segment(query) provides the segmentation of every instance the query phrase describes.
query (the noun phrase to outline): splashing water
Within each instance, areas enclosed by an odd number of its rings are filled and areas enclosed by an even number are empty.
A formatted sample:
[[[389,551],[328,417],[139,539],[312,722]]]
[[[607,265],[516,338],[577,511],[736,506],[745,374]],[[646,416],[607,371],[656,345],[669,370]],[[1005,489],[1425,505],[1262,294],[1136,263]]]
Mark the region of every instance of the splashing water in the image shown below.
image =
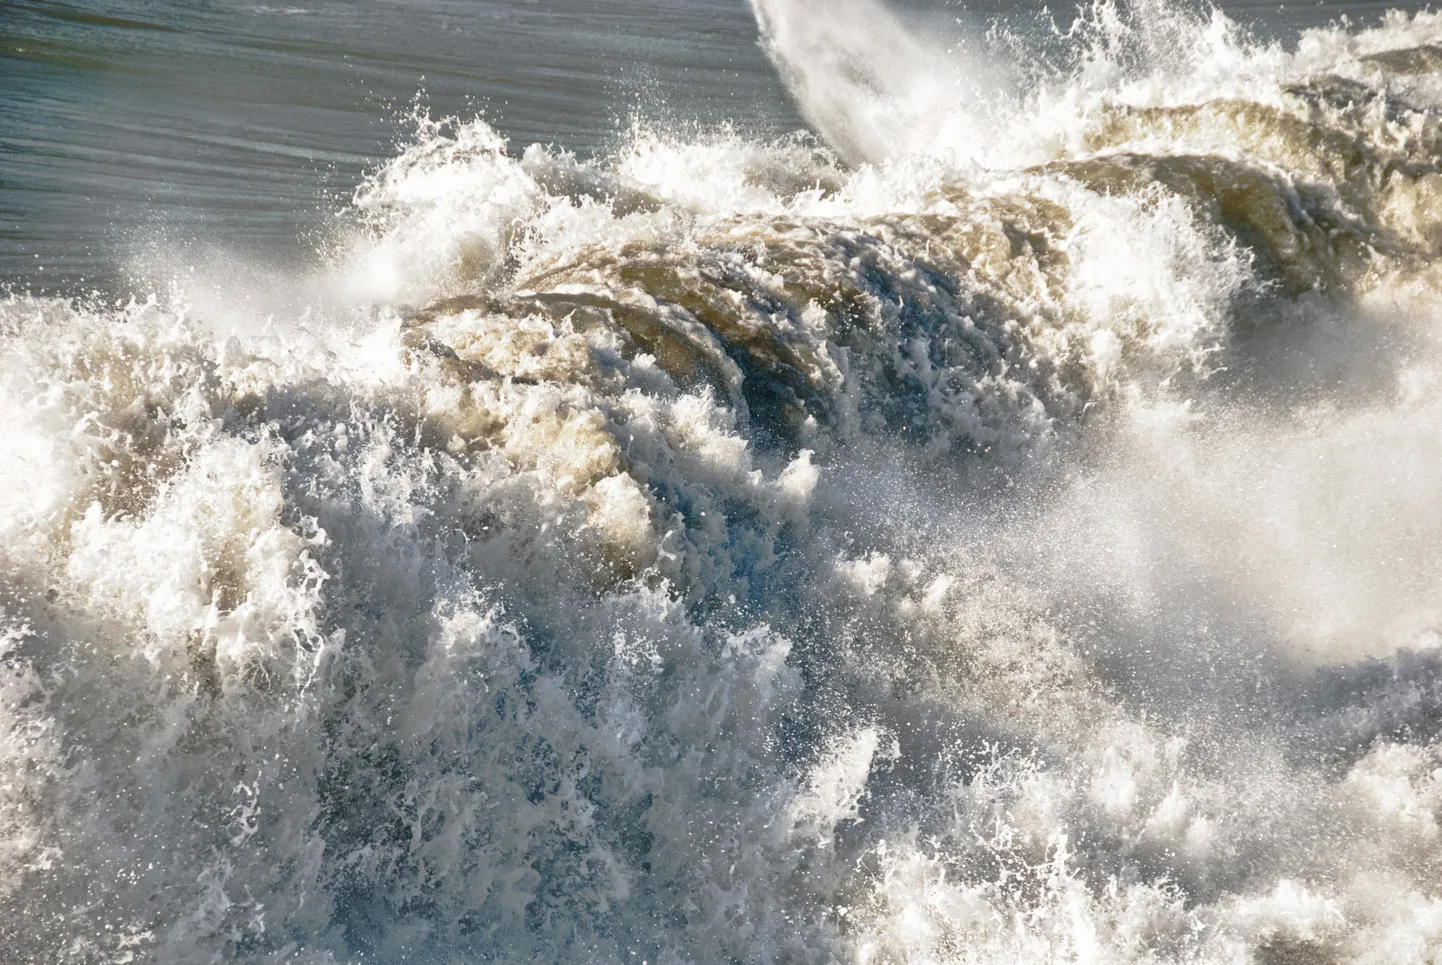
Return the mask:
[[[1442,316],[1442,16],[1391,17],[1377,29],[1311,31],[1292,52],[1254,42],[1219,15],[1102,5],[993,87],[864,0],[828,7],[754,0],[763,39],[825,143],[634,133],[616,156],[591,162],[535,146],[515,155],[484,122],[431,123],[356,194],[348,236],[321,277],[176,287],[120,307],[13,295],[0,306],[0,533],[0,940],[13,962],[961,962],[1432,963],[1442,955]],[[1020,43],[997,33],[989,57]]]

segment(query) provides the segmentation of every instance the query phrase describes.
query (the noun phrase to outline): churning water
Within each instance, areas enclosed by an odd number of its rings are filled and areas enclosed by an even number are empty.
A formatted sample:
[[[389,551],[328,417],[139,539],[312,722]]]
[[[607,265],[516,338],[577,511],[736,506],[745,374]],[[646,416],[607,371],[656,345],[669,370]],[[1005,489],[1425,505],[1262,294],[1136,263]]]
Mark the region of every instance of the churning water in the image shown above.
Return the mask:
[[[194,30],[138,3],[127,17],[29,1],[6,5],[5,296],[0,322],[0,959],[31,962],[1111,963],[1437,965],[1442,941],[1442,15],[1424,12],[1263,35],[1164,0],[1096,4],[1057,24],[1021,16],[960,25],[859,0],[619,5],[637,20],[600,26],[613,4],[506,4],[416,3],[406,17],[491,17],[514,71],[466,61],[459,40],[434,99],[476,83],[520,86],[487,120],[426,120],[388,161],[369,164],[363,142],[388,135],[337,106],[335,64],[404,88],[404,31],[339,42],[303,25],[235,39],[274,56],[261,93],[227,78],[225,16],[305,19],[312,8],[197,9]],[[128,92],[113,105],[44,86],[93,71],[83,40],[97,29]],[[593,38],[648,64],[635,88],[615,80]],[[371,165],[334,217],[317,187]],[[252,112],[235,128],[201,109],[207,96]]]

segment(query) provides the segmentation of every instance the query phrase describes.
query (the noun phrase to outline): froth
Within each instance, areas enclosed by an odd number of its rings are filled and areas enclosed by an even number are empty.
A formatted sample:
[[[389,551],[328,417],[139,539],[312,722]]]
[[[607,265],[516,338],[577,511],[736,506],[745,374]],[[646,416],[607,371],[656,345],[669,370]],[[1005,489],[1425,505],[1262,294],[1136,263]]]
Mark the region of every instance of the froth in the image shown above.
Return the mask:
[[[847,3],[821,31],[799,4],[756,0],[764,35],[823,137],[756,144],[728,131],[675,139],[637,126],[613,156],[592,161],[535,146],[516,154],[482,121],[433,123],[361,188],[328,271],[259,292],[187,280],[165,296],[115,307],[10,295],[0,306],[0,533],[0,935],[16,961],[763,961],[1430,962],[1442,947],[1437,539],[1442,506],[1436,319],[1438,122],[1428,83],[1435,16],[1308,34],[1295,52],[1257,45],[1219,16],[1099,6],[1068,36],[1064,72],[1018,72],[1032,86],[955,98],[966,71],[870,4]]]

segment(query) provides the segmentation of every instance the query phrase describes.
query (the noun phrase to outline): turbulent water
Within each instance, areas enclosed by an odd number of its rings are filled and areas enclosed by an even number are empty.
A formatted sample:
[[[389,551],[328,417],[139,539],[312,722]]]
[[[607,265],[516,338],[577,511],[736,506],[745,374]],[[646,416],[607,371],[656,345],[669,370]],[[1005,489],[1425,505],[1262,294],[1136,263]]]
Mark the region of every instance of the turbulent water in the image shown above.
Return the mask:
[[[365,181],[315,272],[283,274],[218,259],[128,303],[10,294],[0,305],[0,944],[5,962],[1166,963],[1433,965],[1442,959],[1442,14],[1309,30],[1287,46],[1255,39],[1224,17],[1147,3],[1094,6],[1070,26],[941,41],[866,1],[752,0],[764,46],[816,134],[767,141],[724,130],[680,136],[637,125],[613,153],[509,146],[485,121],[423,121],[410,146]]]

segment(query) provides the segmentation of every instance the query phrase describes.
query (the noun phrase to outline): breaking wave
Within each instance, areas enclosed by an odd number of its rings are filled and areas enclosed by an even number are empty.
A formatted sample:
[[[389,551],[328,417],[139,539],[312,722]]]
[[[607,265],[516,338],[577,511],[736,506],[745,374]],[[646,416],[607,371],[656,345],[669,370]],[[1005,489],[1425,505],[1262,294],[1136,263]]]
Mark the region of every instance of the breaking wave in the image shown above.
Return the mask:
[[[1376,29],[1310,31],[1292,51],[1255,42],[1219,14],[1101,4],[1044,43],[996,32],[967,51],[931,44],[864,0],[829,7],[753,0],[765,44],[819,135],[761,144],[724,131],[675,138],[639,126],[615,155],[590,162],[536,145],[514,155],[484,122],[433,122],[360,189],[324,273],[288,279],[224,262],[122,306],[11,295],[0,307],[0,665],[0,937],[11,962],[966,962],[1427,963],[1442,957],[1442,278],[1442,16],[1391,16]]]

